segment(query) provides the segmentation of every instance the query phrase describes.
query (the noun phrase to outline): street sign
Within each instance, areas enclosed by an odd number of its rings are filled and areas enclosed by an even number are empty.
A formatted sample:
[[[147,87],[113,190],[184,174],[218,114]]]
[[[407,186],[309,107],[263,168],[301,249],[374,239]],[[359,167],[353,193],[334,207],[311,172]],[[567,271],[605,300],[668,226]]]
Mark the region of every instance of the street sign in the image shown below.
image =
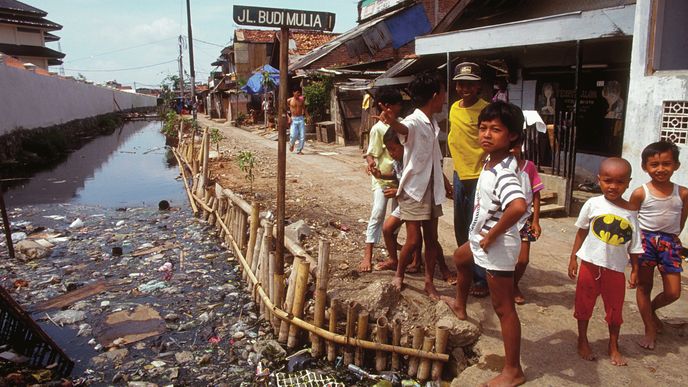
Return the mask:
[[[334,27],[335,17],[335,13],[284,9],[245,6],[239,5],[233,5],[233,19],[235,23],[240,25],[257,26],[281,28],[285,27],[287,28],[304,29],[326,31],[332,31]]]

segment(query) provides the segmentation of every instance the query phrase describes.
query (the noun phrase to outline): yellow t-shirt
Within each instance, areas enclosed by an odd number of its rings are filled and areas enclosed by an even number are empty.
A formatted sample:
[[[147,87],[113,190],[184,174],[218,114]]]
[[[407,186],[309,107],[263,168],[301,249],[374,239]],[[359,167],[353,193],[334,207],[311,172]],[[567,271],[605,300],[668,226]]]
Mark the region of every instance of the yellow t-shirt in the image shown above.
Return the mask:
[[[393,167],[394,161],[384,144],[383,138],[389,126],[379,121],[371,128],[369,135],[369,144],[366,154],[375,158],[376,166],[383,175],[388,175],[393,173]],[[396,180],[392,180],[378,179],[372,176],[372,190],[380,189],[393,188],[397,187],[397,183]]]
[[[454,169],[461,180],[472,179],[477,179],[482,168],[483,154],[484,152],[479,143],[478,132],[478,117],[481,111],[489,103],[480,98],[477,102],[468,108],[460,107],[461,100],[454,103],[451,107],[449,116],[450,126],[450,130],[448,136],[448,144],[450,152],[454,165]]]

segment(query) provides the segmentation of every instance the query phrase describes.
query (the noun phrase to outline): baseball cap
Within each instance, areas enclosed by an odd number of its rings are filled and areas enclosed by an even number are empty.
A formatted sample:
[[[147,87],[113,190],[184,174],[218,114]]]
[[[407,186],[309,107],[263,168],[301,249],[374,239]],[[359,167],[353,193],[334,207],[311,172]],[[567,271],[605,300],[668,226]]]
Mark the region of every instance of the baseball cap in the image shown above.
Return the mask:
[[[457,65],[454,70],[454,75],[453,80],[460,80],[477,81],[481,80],[481,70],[480,66],[475,63],[471,62],[462,62]]]

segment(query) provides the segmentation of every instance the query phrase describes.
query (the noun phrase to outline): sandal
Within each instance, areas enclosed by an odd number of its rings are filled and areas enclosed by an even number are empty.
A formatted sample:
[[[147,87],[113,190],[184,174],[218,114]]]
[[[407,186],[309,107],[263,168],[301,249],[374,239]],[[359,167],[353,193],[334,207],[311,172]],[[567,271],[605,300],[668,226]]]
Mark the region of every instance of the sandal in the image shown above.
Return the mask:
[[[489,295],[489,289],[485,287],[481,286],[475,286],[470,288],[469,294],[477,298],[483,298]]]
[[[456,285],[458,281],[457,274],[452,272],[452,273],[443,278],[445,282],[446,282],[450,285]]]

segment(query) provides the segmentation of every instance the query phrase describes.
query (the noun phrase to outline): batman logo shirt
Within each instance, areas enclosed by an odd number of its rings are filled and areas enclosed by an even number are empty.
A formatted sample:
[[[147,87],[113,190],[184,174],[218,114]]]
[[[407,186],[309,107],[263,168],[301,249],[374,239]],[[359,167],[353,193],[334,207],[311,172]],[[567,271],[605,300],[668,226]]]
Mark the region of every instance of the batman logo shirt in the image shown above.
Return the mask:
[[[591,230],[594,235],[605,243],[617,246],[628,243],[631,239],[633,235],[633,230],[629,222],[625,219],[619,216],[612,214],[604,214],[594,218],[591,223]]]

